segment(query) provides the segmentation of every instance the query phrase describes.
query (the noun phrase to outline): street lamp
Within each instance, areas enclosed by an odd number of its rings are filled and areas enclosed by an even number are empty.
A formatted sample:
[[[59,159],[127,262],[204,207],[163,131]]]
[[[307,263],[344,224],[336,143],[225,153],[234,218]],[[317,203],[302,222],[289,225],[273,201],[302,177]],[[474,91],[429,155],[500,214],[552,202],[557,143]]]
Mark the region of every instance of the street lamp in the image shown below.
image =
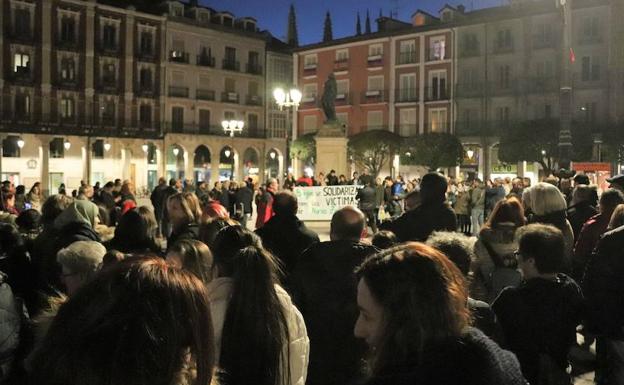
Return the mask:
[[[273,93],[275,101],[281,112],[286,106],[286,118],[287,124],[290,123],[290,108],[293,107],[295,114],[302,99],[302,92],[295,88],[291,88],[289,92],[284,91],[282,88],[276,88]],[[287,147],[286,151],[288,155],[288,169],[293,169],[293,160],[290,155],[290,149],[291,141],[297,140],[297,132],[294,124],[291,124],[291,129],[290,138],[287,138]]]
[[[474,151],[470,149],[466,151],[466,152],[468,159],[472,159],[474,155]]]
[[[229,149],[225,149],[227,150],[224,150],[224,154],[226,158],[229,158],[231,154],[231,151]]]
[[[179,149],[176,147],[174,147],[172,151],[174,156],[176,156],[176,158],[179,154]]]
[[[104,150],[108,152],[111,148],[111,144],[107,142],[105,144],[104,142],[103,148],[104,146]]]
[[[149,149],[149,148],[148,144],[143,144],[142,147],[143,152],[147,154]]]
[[[244,121],[232,120],[225,120],[221,122],[221,124],[225,133],[230,135],[233,139],[235,133],[241,133],[244,127]]]
[[[65,149],[65,150],[69,150],[71,146],[71,142],[69,140],[65,140],[63,144],[63,145]]]
[[[24,147],[25,143],[25,141],[21,138],[20,137],[17,141],[17,145],[21,150]]]

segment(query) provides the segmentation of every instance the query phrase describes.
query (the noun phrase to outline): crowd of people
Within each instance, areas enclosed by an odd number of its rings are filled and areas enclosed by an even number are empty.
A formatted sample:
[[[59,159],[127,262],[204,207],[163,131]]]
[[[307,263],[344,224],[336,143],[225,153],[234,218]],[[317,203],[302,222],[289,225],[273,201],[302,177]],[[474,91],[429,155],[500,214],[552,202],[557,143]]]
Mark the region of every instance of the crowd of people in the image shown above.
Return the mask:
[[[69,196],[62,185],[57,194],[44,197],[38,182],[29,190],[4,181],[0,211],[0,377],[5,384],[34,384],[301,385],[386,384],[570,384],[578,369],[569,352],[596,340],[596,384],[624,384],[624,258],[624,175],[611,178],[612,187],[599,195],[583,174],[570,181],[551,178],[532,186],[523,179],[461,182],[433,172],[413,180],[376,178],[365,171],[349,180],[331,171],[327,176],[288,178],[281,184],[274,178],[257,187],[252,180],[194,184],[161,178],[151,194],[149,208],[137,201],[132,182],[118,180],[94,186],[84,183]],[[329,240],[323,241],[297,217],[298,199],[290,190],[297,185],[316,185],[356,184],[358,207],[346,206],[332,214]],[[578,347],[577,330],[584,335],[586,344]],[[257,223],[249,223],[255,206]]]

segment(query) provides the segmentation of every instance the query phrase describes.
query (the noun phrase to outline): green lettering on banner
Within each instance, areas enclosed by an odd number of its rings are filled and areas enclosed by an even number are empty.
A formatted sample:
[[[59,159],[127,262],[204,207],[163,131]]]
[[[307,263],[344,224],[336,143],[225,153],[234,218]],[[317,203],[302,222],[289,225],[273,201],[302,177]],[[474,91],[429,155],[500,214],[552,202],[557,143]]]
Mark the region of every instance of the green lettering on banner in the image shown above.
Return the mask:
[[[492,174],[517,174],[517,165],[515,164],[504,164],[500,163],[492,166]]]

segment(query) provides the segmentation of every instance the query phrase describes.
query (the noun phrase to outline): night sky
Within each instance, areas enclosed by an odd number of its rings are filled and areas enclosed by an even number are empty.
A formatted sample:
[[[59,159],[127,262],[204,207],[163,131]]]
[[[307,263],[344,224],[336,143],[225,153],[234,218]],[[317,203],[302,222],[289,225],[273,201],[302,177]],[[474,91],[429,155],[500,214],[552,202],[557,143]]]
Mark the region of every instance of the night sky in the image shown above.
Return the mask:
[[[232,12],[236,17],[251,16],[258,20],[259,28],[270,30],[274,36],[284,39],[286,34],[288,9],[290,4],[294,3],[296,11],[300,45],[319,42],[322,38],[324,14],[328,9],[332,17],[334,39],[355,34],[355,28],[356,12],[360,12],[362,23],[362,31],[364,28],[364,21],[367,7],[370,11],[372,29],[376,30],[375,21],[381,8],[384,16],[389,16],[392,9],[397,9],[398,20],[409,21],[411,15],[418,9],[422,9],[436,15],[439,9],[446,3],[453,5],[464,4],[468,10],[504,4],[509,0],[360,0],[199,0],[202,4],[220,11],[225,10]]]

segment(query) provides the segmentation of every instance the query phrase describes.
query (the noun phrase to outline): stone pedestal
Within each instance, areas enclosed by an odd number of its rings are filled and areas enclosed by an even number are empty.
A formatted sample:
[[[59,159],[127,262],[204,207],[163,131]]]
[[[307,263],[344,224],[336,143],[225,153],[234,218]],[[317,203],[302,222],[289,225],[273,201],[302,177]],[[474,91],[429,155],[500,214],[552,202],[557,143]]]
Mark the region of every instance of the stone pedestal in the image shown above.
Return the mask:
[[[322,172],[326,175],[332,170],[336,170],[336,175],[344,174],[348,179],[349,175],[347,149],[347,139],[343,128],[340,123],[326,123],[318,133],[315,138],[316,144],[316,155],[315,176]]]

